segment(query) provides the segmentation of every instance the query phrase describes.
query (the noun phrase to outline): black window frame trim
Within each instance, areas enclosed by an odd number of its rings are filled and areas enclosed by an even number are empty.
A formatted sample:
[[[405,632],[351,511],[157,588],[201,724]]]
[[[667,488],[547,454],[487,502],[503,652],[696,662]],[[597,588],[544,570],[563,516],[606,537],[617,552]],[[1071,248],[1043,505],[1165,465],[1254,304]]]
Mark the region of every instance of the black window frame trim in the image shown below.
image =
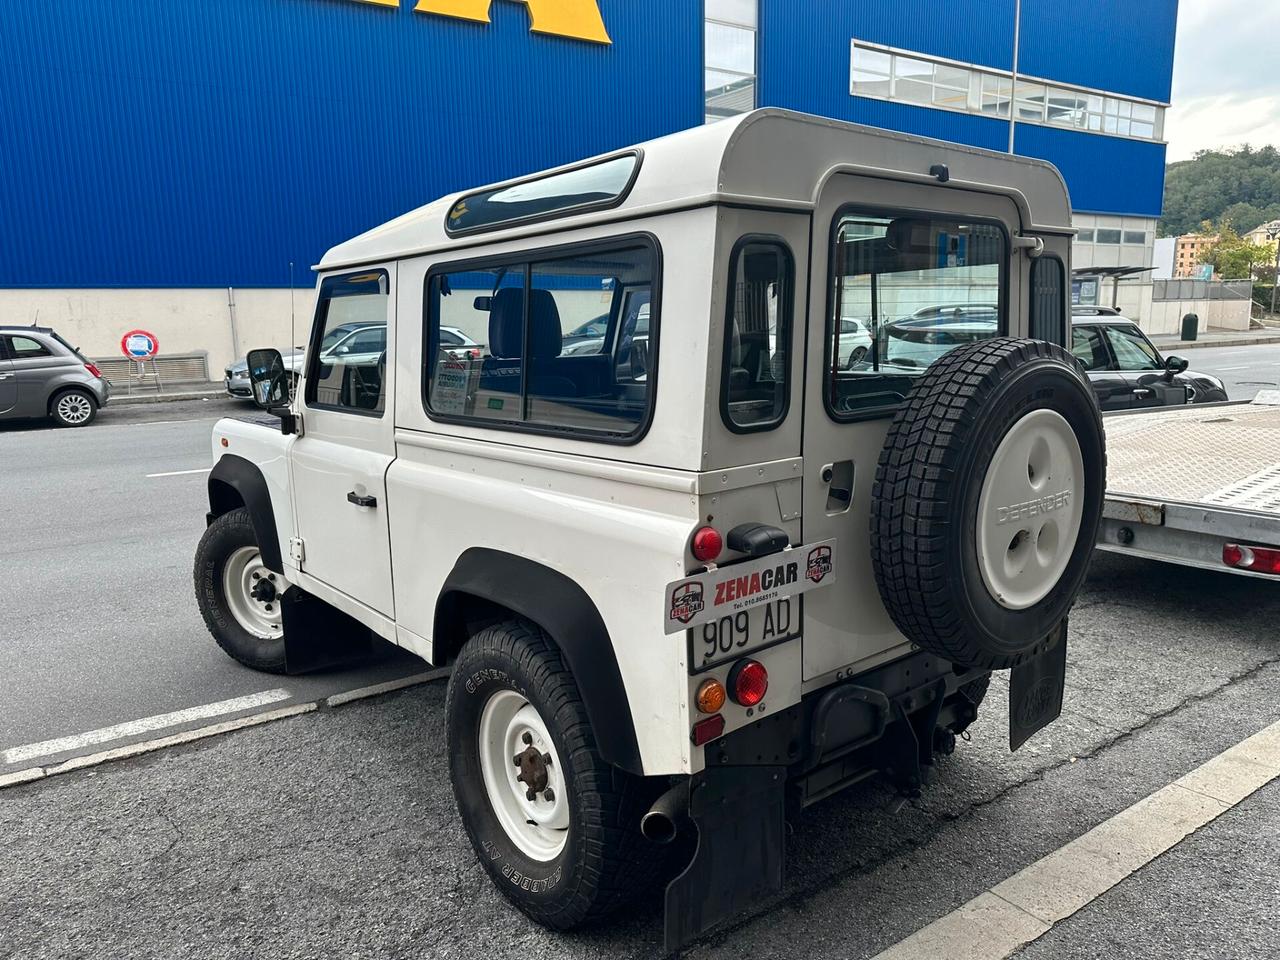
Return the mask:
[[[323,337],[323,324],[319,322],[319,310],[326,302],[323,296],[324,287],[331,279],[340,281],[367,274],[380,273],[386,281],[388,304],[394,304],[394,293],[389,270],[385,267],[374,267],[326,274],[320,281],[317,292],[316,316],[313,322],[313,329],[308,341],[303,409],[321,410],[373,419],[383,419],[392,399],[386,389],[385,380],[383,386],[383,411],[369,411],[343,405],[318,403],[312,398],[319,384],[314,375],[320,356],[319,345]],[[393,321],[389,315],[386,321],[389,341]]]
[[[738,237],[731,250],[729,260],[728,285],[726,289],[725,324],[721,362],[721,384],[719,394],[719,405],[722,422],[731,433],[742,435],[766,432],[777,429],[785,422],[790,411],[793,388],[792,365],[794,360],[796,265],[794,253],[784,237],[776,234],[750,233]],[[783,405],[778,415],[773,419],[754,424],[737,424],[729,412],[729,381],[735,301],[734,292],[736,285],[739,254],[750,244],[767,244],[779,248],[784,254],[786,272],[784,280],[786,292],[787,356],[786,387]]]
[[[423,350],[421,403],[429,420],[435,423],[465,426],[538,436],[558,437],[619,446],[631,446],[640,442],[648,433],[656,412],[661,352],[662,290],[664,263],[661,245],[656,235],[646,230],[629,233],[460,260],[436,263],[429,268],[423,282],[422,344]],[[623,434],[587,430],[582,428],[437,413],[431,408],[430,397],[434,361],[429,359],[432,317],[431,284],[437,276],[472,270],[515,265],[526,265],[525,345],[527,340],[529,290],[535,263],[568,258],[577,254],[638,247],[647,247],[653,258],[654,273],[650,285],[650,341],[648,379],[649,389],[645,413],[632,432]],[[528,365],[522,355],[521,415],[528,395],[524,383]]]
[[[644,152],[640,147],[604,156],[591,158],[554,171],[544,171],[516,180],[471,191],[459,197],[446,212],[444,218],[444,232],[452,239],[508,229],[519,226],[561,219],[589,212],[614,209],[625,203],[635,185],[644,161]],[[633,157],[635,161],[629,178],[617,196],[603,200],[587,202],[564,207],[545,213],[532,214],[455,230],[449,226],[449,214],[457,205],[487,193],[509,189],[619,160],[626,157]]]
[[[821,374],[823,406],[829,418],[835,423],[851,423],[882,419],[893,416],[901,407],[902,402],[846,413],[833,411],[827,377],[831,371],[832,337],[832,321],[835,305],[834,283],[835,275],[835,245],[841,219],[851,213],[877,217],[922,216],[998,226],[1005,241],[1005,255],[1000,264],[1000,278],[998,311],[1001,317],[996,337],[1007,336],[1009,327],[1009,278],[1012,249],[1011,235],[1007,224],[1000,218],[921,208],[878,206],[855,202],[841,205],[833,215],[827,242],[826,313],[824,319],[824,339],[823,366]]]

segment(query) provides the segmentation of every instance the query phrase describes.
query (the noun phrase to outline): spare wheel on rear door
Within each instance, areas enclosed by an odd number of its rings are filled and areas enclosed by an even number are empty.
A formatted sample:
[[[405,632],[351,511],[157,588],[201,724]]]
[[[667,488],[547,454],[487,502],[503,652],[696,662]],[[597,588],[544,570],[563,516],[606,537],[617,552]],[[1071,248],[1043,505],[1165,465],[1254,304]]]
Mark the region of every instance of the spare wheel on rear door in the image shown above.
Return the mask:
[[[1092,389],[1074,358],[1060,346],[1040,341],[1002,338],[958,348],[936,361],[915,385],[893,420],[877,468],[871,508],[871,547],[874,572],[883,602],[898,628],[911,641],[960,665],[993,669],[1009,668],[1028,658],[1066,616],[1084,580],[1095,543],[1105,488],[1105,439]]]

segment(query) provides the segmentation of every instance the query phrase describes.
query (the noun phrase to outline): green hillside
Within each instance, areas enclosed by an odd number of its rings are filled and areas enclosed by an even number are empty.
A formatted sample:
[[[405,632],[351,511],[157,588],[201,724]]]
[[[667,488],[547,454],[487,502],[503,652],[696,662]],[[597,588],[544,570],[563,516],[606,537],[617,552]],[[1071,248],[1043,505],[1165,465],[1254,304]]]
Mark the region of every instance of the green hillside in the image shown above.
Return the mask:
[[[1205,221],[1220,225],[1226,220],[1237,233],[1244,233],[1265,222],[1280,218],[1280,151],[1271,146],[1256,149],[1247,145],[1225,151],[1207,150],[1198,152],[1192,160],[1168,164],[1164,202],[1164,215],[1160,225],[1160,236],[1173,236],[1198,230]]]

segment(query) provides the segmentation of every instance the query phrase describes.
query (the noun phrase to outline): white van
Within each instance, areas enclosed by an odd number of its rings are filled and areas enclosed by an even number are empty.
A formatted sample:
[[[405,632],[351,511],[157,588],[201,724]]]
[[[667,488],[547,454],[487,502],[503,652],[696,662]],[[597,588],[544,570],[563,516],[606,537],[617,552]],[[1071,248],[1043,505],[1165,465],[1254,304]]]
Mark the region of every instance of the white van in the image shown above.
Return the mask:
[[[483,866],[518,908],[555,929],[599,918],[667,879],[667,944],[673,951],[782,883],[785,814],[877,772],[910,797],[974,718],[992,670],[1011,669],[1011,746],[1054,719],[1061,708],[1068,613],[1087,570],[1102,507],[1105,457],[1100,417],[1087,380],[1067,350],[1071,210],[1061,177],[1041,162],[766,109],[538,175],[447,197],[332,249],[319,266],[318,302],[303,383],[290,404],[285,368],[275,350],[250,354],[255,398],[279,416],[220,421],[214,430],[209,523],[195,562],[196,593],[212,634],[229,654],[255,669],[294,673],[361,655],[373,633],[453,670],[446,703],[452,779],[461,816]],[[386,322],[386,352],[350,363],[315,348],[337,325]],[[879,357],[881,346],[922,317],[920,360]],[[485,346],[481,357],[448,352],[439,333],[452,327]],[[846,357],[844,317],[856,317],[868,336],[857,361]],[[605,317],[600,337],[565,336]],[[698,843],[667,845],[686,830]]]

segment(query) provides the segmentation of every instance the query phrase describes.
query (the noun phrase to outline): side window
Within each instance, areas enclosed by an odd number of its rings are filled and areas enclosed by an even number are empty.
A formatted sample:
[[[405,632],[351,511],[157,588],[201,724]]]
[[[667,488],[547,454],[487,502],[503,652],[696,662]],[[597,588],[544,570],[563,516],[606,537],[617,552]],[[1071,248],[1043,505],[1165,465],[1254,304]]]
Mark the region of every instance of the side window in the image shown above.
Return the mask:
[[[8,350],[10,359],[19,360],[52,355],[51,351],[42,343],[34,338],[16,335],[7,337]]]
[[[1107,327],[1110,342],[1121,370],[1150,370],[1161,369],[1156,352],[1138,328],[1125,325]]]
[[[389,280],[385,271],[376,271],[362,274],[327,278],[321,285],[317,306],[316,327],[309,352],[306,399],[309,406],[382,416],[385,409],[386,350],[389,297]]]
[[[830,414],[837,420],[887,413],[903,399],[917,377],[938,358],[960,346],[999,336],[1006,330],[1005,271],[1009,256],[1007,235],[998,224],[922,214],[895,216],[882,212],[845,212],[837,217],[833,232],[831,297],[827,328],[826,402]]]
[[[1066,306],[1065,269],[1061,260],[1056,257],[1044,255],[1032,261],[1030,274],[1031,286],[1030,309],[1030,337],[1062,345],[1066,328]]]
[[[1092,371],[1109,369],[1110,357],[1100,330],[1096,327],[1088,326],[1075,326],[1072,331],[1072,353],[1082,363],[1086,370]]]
[[[428,410],[433,416],[499,421],[511,427],[571,431],[629,440],[639,435],[647,421],[654,388],[657,336],[654,296],[657,280],[656,252],[645,242],[631,246],[599,248],[557,257],[531,257],[525,261],[492,266],[472,265],[456,271],[430,274],[427,282]],[[466,352],[442,350],[442,328],[456,328],[481,345]]]
[[[725,349],[722,373],[722,413],[726,424],[734,433],[770,429],[784,420],[789,402],[789,348],[792,340],[793,262],[788,248],[778,241],[754,240],[737,244],[730,267]]]

